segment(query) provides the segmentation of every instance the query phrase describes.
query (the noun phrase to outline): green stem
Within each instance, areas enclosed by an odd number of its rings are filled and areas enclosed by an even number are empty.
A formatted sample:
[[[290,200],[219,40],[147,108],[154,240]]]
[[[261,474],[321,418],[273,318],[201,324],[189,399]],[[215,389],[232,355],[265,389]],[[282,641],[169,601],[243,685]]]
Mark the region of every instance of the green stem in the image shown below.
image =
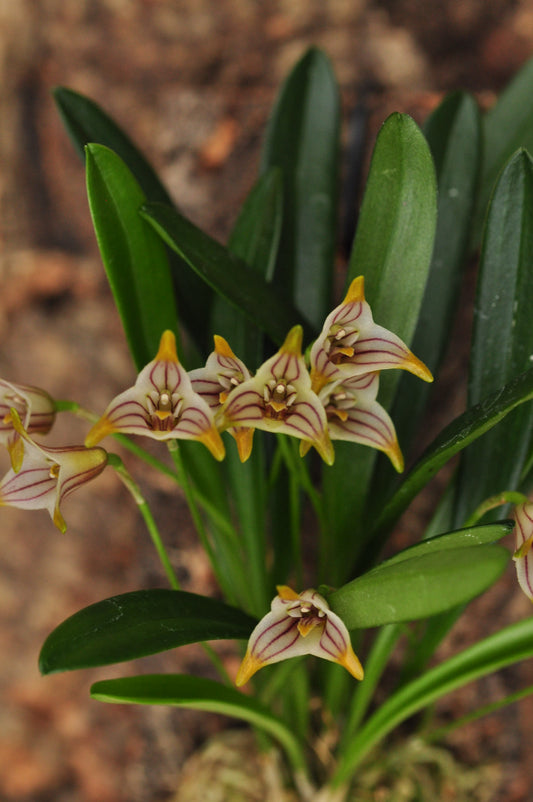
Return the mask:
[[[514,491],[503,491],[503,492],[485,499],[476,509],[469,518],[467,518],[463,525],[464,528],[474,525],[489,511],[505,504],[521,504],[527,502],[527,497],[522,493]]]
[[[180,584],[170,562],[169,558],[163,543],[156,523],[149,506],[141,492],[139,487],[133,479],[125,467],[121,458],[117,455],[112,453],[108,453],[108,462],[115,470],[120,478],[131,494],[140,511],[162,564],[170,584],[174,590],[180,590]]]

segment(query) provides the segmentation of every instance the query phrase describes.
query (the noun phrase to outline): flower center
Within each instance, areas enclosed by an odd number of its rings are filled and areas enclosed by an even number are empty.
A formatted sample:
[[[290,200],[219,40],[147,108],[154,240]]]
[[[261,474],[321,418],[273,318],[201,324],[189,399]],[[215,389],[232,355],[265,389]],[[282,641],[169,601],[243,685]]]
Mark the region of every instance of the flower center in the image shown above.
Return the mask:
[[[354,354],[354,345],[359,335],[359,330],[349,330],[339,324],[335,324],[330,330],[326,340],[326,350],[330,361],[335,364],[339,364],[352,358]]]
[[[326,620],[326,613],[308,601],[298,601],[288,611],[288,616],[299,619],[297,626],[299,633],[302,637],[306,637],[315,627],[324,625]]]
[[[154,431],[171,431],[175,426],[180,414],[183,403],[183,399],[166,389],[161,391],[158,395],[152,394],[147,396],[148,424]]]
[[[59,476],[60,465],[56,463],[52,463],[50,466],[49,473],[49,478],[57,480]]]
[[[265,416],[273,420],[283,420],[289,414],[291,405],[295,402],[297,395],[295,388],[284,379],[271,379],[265,386],[263,391]]]

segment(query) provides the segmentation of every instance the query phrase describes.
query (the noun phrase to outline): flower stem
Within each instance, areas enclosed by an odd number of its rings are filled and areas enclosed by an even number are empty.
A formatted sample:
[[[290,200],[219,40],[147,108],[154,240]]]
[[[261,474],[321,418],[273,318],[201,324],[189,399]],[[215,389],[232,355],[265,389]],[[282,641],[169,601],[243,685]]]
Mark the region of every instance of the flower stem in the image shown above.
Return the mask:
[[[503,491],[503,492],[485,499],[476,509],[468,519],[464,522],[463,527],[467,527],[475,525],[487,512],[500,506],[510,503],[516,505],[527,502],[527,497],[522,493],[514,491]]]

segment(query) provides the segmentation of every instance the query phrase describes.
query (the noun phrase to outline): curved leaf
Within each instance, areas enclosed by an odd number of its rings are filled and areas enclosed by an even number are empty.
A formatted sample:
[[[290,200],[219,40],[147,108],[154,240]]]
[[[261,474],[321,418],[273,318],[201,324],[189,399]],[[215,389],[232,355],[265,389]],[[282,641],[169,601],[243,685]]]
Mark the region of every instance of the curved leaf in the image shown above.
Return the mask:
[[[279,345],[283,342],[290,328],[299,322],[304,328],[306,337],[310,339],[314,335],[308,324],[297,311],[268,284],[258,271],[250,270],[241,260],[234,256],[223,246],[198,228],[173,208],[160,204],[147,203],[141,213],[167,244],[177,252],[201,278],[251,319]]]
[[[284,215],[281,244],[273,283],[316,328],[320,329],[323,321],[330,309],[333,266],[337,231],[338,171],[340,106],[338,89],[330,62],[324,53],[313,47],[308,50],[292,70],[281,90],[267,128],[263,152],[262,169],[281,168],[284,192]]]
[[[371,538],[372,556],[378,553],[381,545],[396,520],[420,491],[451,458],[498,423],[517,406],[533,399],[533,369],[530,369],[451,422],[437,437],[415,465],[383,508],[380,516],[375,520]]]
[[[67,619],[50,634],[43,645],[39,659],[39,667],[42,674],[111,664],[138,658],[193,642],[232,638],[247,639],[256,623],[255,619],[237,609],[215,600],[188,592],[158,589],[129,592],[85,607]]]
[[[507,165],[498,182],[490,205],[485,229],[474,314],[474,326],[469,377],[469,404],[473,405],[530,367],[533,353],[533,327],[531,323],[533,296],[533,162],[525,151],[519,151]],[[462,522],[484,498],[502,491],[517,489],[533,431],[533,405],[524,405],[509,416],[503,423],[466,451],[461,460],[455,515],[456,524]]]
[[[356,767],[372,748],[400,723],[415,713],[427,707],[446,694],[476,679],[533,656],[533,616],[506,628],[479,642],[432,669],[402,688],[379,707],[346,748],[339,762],[333,781],[334,787],[350,780]]]
[[[409,116],[395,113],[386,120],[377,138],[350,261],[348,282],[360,274],[365,275],[365,295],[371,307],[375,322],[394,332],[408,345],[411,341],[418,317],[430,264],[436,224],[436,196],[435,173],[429,147],[422,133]],[[334,541],[332,552],[338,555],[339,577],[353,564],[353,555],[345,552],[363,543],[367,529],[363,522],[363,509],[370,496],[368,489],[376,459],[376,451],[340,442],[336,447],[335,465],[323,471],[324,497],[329,532]],[[387,409],[391,404],[399,371],[386,371],[380,378],[379,403]],[[359,522],[360,529],[354,533],[354,521]]]
[[[160,704],[197,709],[221,714],[238,718],[264,730],[278,740],[285,749],[294,767],[298,771],[303,768],[302,748],[295,737],[285,725],[255,699],[226,686],[209,679],[183,675],[145,675],[100,681],[91,686],[91,696],[100,701],[115,703]]]
[[[157,352],[161,335],[166,328],[178,332],[178,323],[168,262],[164,246],[153,230],[139,215],[139,209],[146,199],[136,180],[122,160],[109,148],[91,143],[86,149],[87,185],[89,204],[97,239],[108,278],[122,321],[133,358],[138,370],[152,360]]]
[[[332,610],[340,616],[349,629],[368,628],[390,623],[426,618],[467,602],[487,589],[500,576],[507,564],[510,556],[508,550],[496,545],[481,545],[472,547],[442,549],[409,558],[386,562],[335,591],[327,598]]]

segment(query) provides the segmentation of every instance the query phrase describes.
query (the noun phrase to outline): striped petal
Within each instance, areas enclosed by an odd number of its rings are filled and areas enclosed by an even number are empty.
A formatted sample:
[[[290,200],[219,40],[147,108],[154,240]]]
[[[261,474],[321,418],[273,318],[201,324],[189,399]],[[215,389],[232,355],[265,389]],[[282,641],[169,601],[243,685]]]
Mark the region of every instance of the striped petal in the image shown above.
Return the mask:
[[[515,530],[516,536],[516,550],[513,556],[516,566],[518,582],[524,593],[533,601],[533,553],[532,549],[533,541],[533,503],[527,502],[516,507],[514,513],[516,524]]]
[[[343,302],[331,312],[325,321],[321,334],[313,345],[310,355],[312,386],[317,393],[327,382],[360,376],[366,373],[393,368],[405,369],[426,381],[432,381],[433,377],[428,369],[407,347],[397,336],[383,327],[374,323],[371,310],[364,297],[364,281],[362,275],[353,281]]]
[[[13,384],[4,380],[0,380],[0,444],[6,445],[10,454],[12,467],[15,472],[20,469],[24,453],[23,441],[13,427],[10,411],[15,408],[20,418],[24,429],[31,434],[39,433],[44,434],[48,433],[55,421],[55,407],[53,399],[43,389],[19,384]]]
[[[234,427],[256,428],[290,435],[308,442],[316,448],[327,464],[333,464],[334,454],[327,428],[327,421],[322,403],[311,387],[311,380],[301,353],[302,331],[301,326],[294,326],[279,351],[261,366],[254,377],[247,380],[231,391],[221,410],[223,428]]]
[[[107,454],[103,448],[87,448],[80,446],[46,448],[36,443],[24,430],[17,414],[13,409],[12,415],[16,431],[24,441],[24,454],[21,466],[17,472],[11,468],[0,483],[0,506],[12,506],[29,510],[46,509],[57,527],[62,531],[66,531],[66,524],[60,512],[60,503],[75,489],[98,475],[104,468],[107,462]]]
[[[270,612],[260,621],[251,634],[246,653],[236,678],[236,686],[244,685],[261,667],[294,657],[310,654],[342,665],[357,679],[362,680],[364,675],[362,667],[352,648],[348,631],[341,619],[331,611],[327,602],[317,591],[310,589],[299,594],[285,586],[278,586],[278,594],[272,602]]]
[[[192,389],[206,401],[215,416],[215,423],[221,428],[225,425],[221,413],[222,406],[231,391],[252,377],[250,372],[243,362],[235,355],[226,340],[218,335],[214,335],[214,350],[209,356],[204,367],[190,371],[188,375],[191,382]],[[241,462],[245,462],[250,457],[253,441],[253,428],[231,427],[227,431],[235,438]]]
[[[319,396],[325,408],[328,422],[329,433],[332,440],[341,440],[359,443],[382,451],[387,455],[398,472],[403,471],[404,463],[393,422],[383,407],[377,402],[376,397],[379,385],[379,373],[370,373],[342,381],[329,383],[320,391]]]
[[[189,376],[178,360],[174,334],[170,331],[165,331],[162,336],[158,354],[139,374],[134,386],[117,396],[110,404],[102,417],[91,429],[85,441],[87,446],[92,446],[108,435],[119,432],[147,436],[158,440],[189,439],[202,441],[217,459],[222,460],[225,454],[224,446],[214,420],[213,414],[207,402],[193,390]]]

